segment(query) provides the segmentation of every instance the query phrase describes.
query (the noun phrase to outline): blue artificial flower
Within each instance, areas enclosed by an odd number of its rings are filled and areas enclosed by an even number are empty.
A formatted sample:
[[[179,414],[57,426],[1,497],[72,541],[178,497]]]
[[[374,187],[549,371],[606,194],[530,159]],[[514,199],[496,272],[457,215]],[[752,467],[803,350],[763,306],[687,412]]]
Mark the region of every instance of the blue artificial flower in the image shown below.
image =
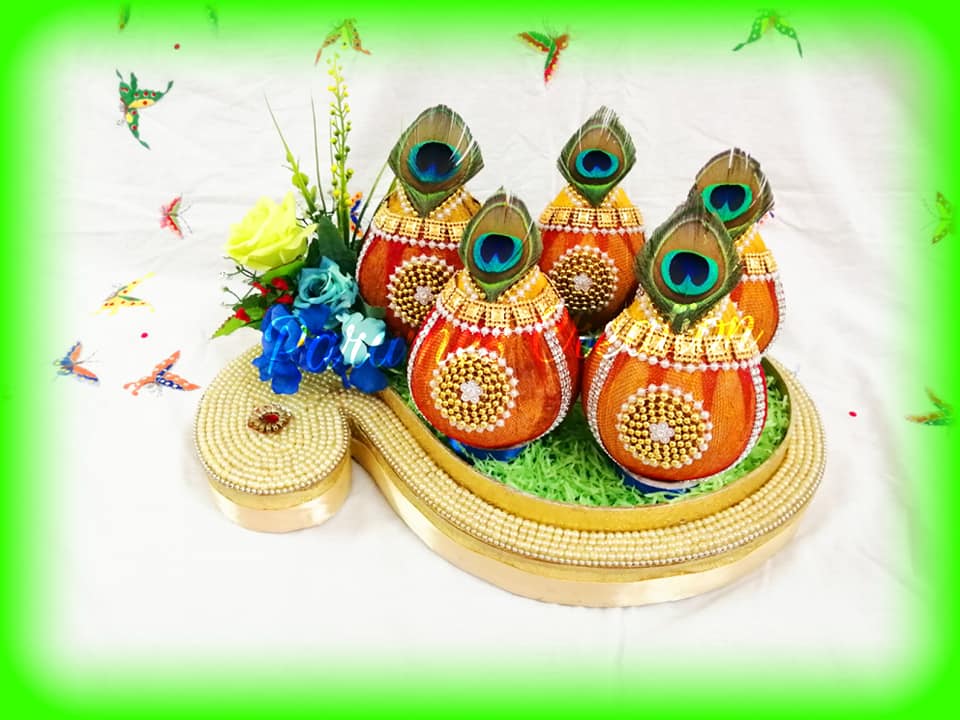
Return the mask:
[[[322,372],[334,365],[335,359],[342,358],[339,348],[339,337],[336,333],[325,331],[307,340],[300,353],[300,365],[304,370],[317,373]]]
[[[298,279],[298,292],[294,302],[295,307],[303,309],[318,305],[324,305],[330,308],[331,314],[327,321],[327,330],[335,326],[333,320],[337,314],[352,307],[356,301],[358,293],[358,287],[354,278],[342,272],[337,263],[324,256],[318,267],[301,269]]]
[[[341,314],[342,324],[342,341],[340,347],[345,363],[352,366],[358,366],[366,360],[370,349],[383,343],[386,336],[386,329],[385,324],[382,320],[364,317],[361,313],[351,313],[344,318]]]
[[[283,305],[277,304],[269,308],[262,321],[262,354],[251,362],[259,369],[261,382],[270,380],[273,392],[279,394],[293,394],[298,390],[302,375],[297,365],[301,342],[305,336],[305,331],[298,320]]]
[[[283,304],[275,304],[266,311],[261,323],[263,345],[279,344],[283,354],[293,354],[301,343],[305,331],[299,319],[293,316]]]
[[[294,314],[306,330],[309,335],[319,335],[331,327],[330,321],[331,313],[330,306],[319,304],[309,306],[305,308],[294,308]]]
[[[332,366],[341,378],[346,388],[354,387],[365,393],[372,393],[380,391],[386,388],[388,384],[387,378],[381,369],[395,367],[401,363],[406,353],[406,342],[400,338],[391,338],[387,341],[370,349],[367,356],[362,362],[351,367],[346,364],[342,358]]]

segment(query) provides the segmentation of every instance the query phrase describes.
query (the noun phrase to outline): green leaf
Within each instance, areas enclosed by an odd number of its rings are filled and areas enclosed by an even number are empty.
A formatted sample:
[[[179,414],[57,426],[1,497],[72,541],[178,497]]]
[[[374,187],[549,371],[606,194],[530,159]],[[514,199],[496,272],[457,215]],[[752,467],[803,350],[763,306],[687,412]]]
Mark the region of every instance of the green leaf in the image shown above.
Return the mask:
[[[239,304],[239,306],[248,311],[252,308],[265,306],[267,301],[265,296],[258,293],[249,295],[243,298]]]
[[[266,309],[258,306],[254,306],[247,309],[247,314],[251,319],[251,323],[259,321],[265,315]]]
[[[268,284],[274,279],[280,277],[286,277],[291,278],[298,273],[305,263],[303,258],[299,258],[291,262],[272,269],[267,272],[259,278],[259,282],[264,285]]]
[[[357,257],[355,253],[345,246],[342,235],[329,217],[324,216],[318,220],[316,243],[318,256],[327,257],[336,262],[342,271],[346,274],[352,275],[355,273]]]
[[[212,336],[212,338],[225,336],[230,334],[239,328],[245,326],[245,322],[236,317],[231,316],[216,330]]]

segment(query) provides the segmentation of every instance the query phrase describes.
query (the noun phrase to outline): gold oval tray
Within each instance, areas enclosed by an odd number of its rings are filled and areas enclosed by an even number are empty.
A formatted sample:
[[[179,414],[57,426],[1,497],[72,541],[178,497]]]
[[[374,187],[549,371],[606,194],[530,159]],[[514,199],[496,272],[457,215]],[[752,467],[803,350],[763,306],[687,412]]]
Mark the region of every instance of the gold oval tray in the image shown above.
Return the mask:
[[[393,392],[372,396],[339,388],[333,380],[318,380],[291,398],[309,395],[293,414],[290,428],[298,421],[297,412],[330,414],[329,426],[349,427],[353,441],[324,446],[325,466],[340,469],[351,454],[371,475],[397,513],[431,548],[457,566],[516,594],[559,603],[599,606],[635,605],[695,595],[725,584],[758,565],[786,543],[819,482],[824,465],[823,432],[815,409],[801,386],[773,360],[767,360],[767,370],[776,374],[790,397],[790,428],[779,450],[760,468],[714,493],[661,505],[616,509],[582,507],[545,500],[511,489],[472,470],[441,443]],[[273,395],[249,362],[260,350],[253,348],[228,366],[231,380],[209,387],[198,412],[197,447],[210,471],[209,448],[224,444],[210,437],[209,406],[229,407],[235,419]],[[307,500],[291,491],[277,491],[270,507],[248,493],[224,493],[226,477],[211,474],[211,486],[232,519],[252,529],[291,529],[281,517],[304,512],[302,507],[342,488],[343,479],[330,485],[318,476]],[[272,479],[273,488],[290,487],[289,480]],[[328,514],[316,516],[317,524],[336,509],[331,501]],[[242,439],[233,427],[231,436]],[[215,402],[223,394],[229,401]]]

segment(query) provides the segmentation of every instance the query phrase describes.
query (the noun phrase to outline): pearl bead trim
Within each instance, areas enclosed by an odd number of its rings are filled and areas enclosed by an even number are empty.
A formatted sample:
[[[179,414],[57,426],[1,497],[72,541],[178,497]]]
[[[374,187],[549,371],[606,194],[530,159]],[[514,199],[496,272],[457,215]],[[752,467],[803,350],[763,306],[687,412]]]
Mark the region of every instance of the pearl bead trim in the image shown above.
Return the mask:
[[[573,401],[573,391],[572,382],[566,357],[561,346],[555,329],[551,328],[544,333],[544,338],[550,351],[553,365],[557,369],[560,383],[561,396],[559,409],[555,419],[544,435],[556,428],[565,417],[569,411]]]
[[[819,484],[823,465],[823,434],[809,399],[794,381],[786,379],[793,409],[790,450],[773,476],[746,500],[707,517],[665,528],[622,532],[584,531],[527,520],[487,503],[458,483],[423,452],[395,415],[384,412],[383,404],[375,398],[350,391],[343,394],[342,407],[356,427],[371,443],[395,474],[401,486],[430,511],[425,518],[435,526],[440,520],[491,546],[529,558],[562,565],[607,568],[658,567],[714,557],[746,545],[785,524],[805,506]]]

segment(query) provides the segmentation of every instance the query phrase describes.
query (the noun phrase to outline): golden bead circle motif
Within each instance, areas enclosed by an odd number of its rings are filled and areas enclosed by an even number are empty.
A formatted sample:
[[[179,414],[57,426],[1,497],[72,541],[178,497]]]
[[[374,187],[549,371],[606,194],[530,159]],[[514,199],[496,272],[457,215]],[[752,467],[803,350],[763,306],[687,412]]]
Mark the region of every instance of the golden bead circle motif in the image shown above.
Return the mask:
[[[617,271],[612,259],[598,248],[590,246],[575,246],[562,255],[551,268],[548,275],[571,313],[592,313],[603,309],[613,298],[617,282]]]
[[[497,427],[502,427],[515,405],[517,379],[505,360],[496,353],[482,348],[473,347],[459,349],[447,355],[434,370],[430,385],[434,405],[441,415],[459,430],[470,432],[492,431]]]
[[[700,458],[707,449],[712,438],[712,425],[709,414],[691,394],[667,385],[652,385],[639,389],[622,405],[617,417],[618,440],[632,455],[646,465],[662,468],[679,468]]]
[[[415,328],[420,326],[428,313],[435,306],[435,299],[455,270],[452,266],[439,257],[423,255],[412,258],[402,263],[390,277],[387,287],[390,308],[401,321]]]

